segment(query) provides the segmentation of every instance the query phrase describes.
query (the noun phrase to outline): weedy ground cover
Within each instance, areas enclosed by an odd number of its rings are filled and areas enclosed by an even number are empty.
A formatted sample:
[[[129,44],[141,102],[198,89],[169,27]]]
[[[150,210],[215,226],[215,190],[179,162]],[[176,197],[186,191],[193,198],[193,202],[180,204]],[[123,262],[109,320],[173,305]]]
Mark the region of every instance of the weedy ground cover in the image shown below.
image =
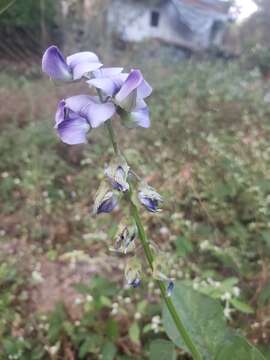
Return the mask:
[[[92,146],[71,148],[59,143],[51,126],[56,100],[63,96],[63,89],[43,80],[21,76],[1,75],[0,95],[2,107],[0,111],[0,199],[1,203],[0,278],[0,351],[3,359],[98,358],[102,353],[104,359],[155,359],[158,347],[171,346],[166,340],[159,303],[159,291],[152,282],[143,284],[142,289],[130,290],[123,287],[122,272],[125,260],[114,255],[110,250],[120,215],[116,210],[114,221],[105,215],[93,220],[91,206],[103,171],[96,166],[98,161],[108,162],[113,152],[102,133],[92,131],[89,142]],[[269,268],[270,236],[270,190],[269,109],[267,86],[257,70],[249,71],[241,68],[236,64],[189,62],[168,69],[159,63],[151,68],[145,64],[145,75],[151,80],[155,90],[151,99],[152,127],[145,132],[135,128],[127,138],[119,126],[117,133],[128,160],[142,169],[148,180],[164,192],[164,211],[154,218],[144,212],[143,219],[149,235],[167,255],[171,275],[187,287],[208,295],[220,302],[227,322],[260,348],[269,356],[270,323],[269,303],[270,291]],[[172,358],[185,359],[189,356],[171,347]]]

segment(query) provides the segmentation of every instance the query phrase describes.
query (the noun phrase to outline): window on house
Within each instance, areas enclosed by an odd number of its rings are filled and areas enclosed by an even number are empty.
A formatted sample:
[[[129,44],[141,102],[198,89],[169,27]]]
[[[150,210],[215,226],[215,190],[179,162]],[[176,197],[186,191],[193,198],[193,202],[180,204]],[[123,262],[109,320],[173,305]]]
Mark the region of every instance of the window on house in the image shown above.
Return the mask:
[[[156,10],[155,10],[151,11],[150,25],[153,27],[158,27],[159,23],[160,13]]]

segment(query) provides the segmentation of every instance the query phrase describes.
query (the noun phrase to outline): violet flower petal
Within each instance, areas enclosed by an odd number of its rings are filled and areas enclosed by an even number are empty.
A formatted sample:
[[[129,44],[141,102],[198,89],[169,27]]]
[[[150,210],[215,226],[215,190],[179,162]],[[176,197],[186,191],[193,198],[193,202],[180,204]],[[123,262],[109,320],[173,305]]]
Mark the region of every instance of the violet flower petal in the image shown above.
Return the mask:
[[[76,95],[66,99],[65,101],[67,108],[71,109],[73,112],[81,114],[81,115],[85,113],[85,109],[87,112],[87,106],[88,108],[89,104],[93,102],[95,98],[91,96],[87,95]]]
[[[78,114],[87,120],[90,124],[92,128],[96,128],[102,124],[107,120],[113,116],[116,110],[114,104],[110,102],[104,103],[100,103],[97,97],[90,96],[86,95],[77,95],[66,99],[66,106],[74,112]]]
[[[53,45],[48,48],[45,52],[42,59],[42,71],[49,75],[52,79],[57,80],[61,80],[68,81],[72,80],[72,75],[70,69],[63,56],[59,49],[55,46]]]
[[[98,69],[103,65],[99,62],[82,62],[84,63],[79,63],[72,67],[73,78],[74,80],[78,80],[80,79],[88,73]]]
[[[77,115],[74,116],[69,118],[57,125],[57,131],[59,136],[64,143],[71,145],[86,143],[86,135],[90,128],[90,126],[87,121],[83,118]]]
[[[116,206],[118,202],[117,199],[118,198],[114,195],[113,195],[108,199],[107,199],[103,202],[101,204],[98,208],[97,210],[97,214],[104,213],[108,213],[112,212],[112,211]]]
[[[98,63],[99,61],[99,60],[98,56],[95,54],[96,53],[84,51],[86,52],[79,52],[71,55],[66,58],[66,61],[68,65],[72,68],[81,63],[85,63],[85,62],[89,63],[93,62],[94,63]]]
[[[116,83],[112,78],[97,78],[87,81],[88,84],[93,86],[103,91],[106,95],[111,96],[112,96],[119,90],[120,86],[117,85],[117,81]]]
[[[129,96],[133,94],[134,90],[136,90],[142,81],[143,79],[141,72],[138,70],[134,70],[130,72],[130,73],[120,90],[117,94],[115,98],[118,103],[120,104]]]
[[[149,96],[152,92],[152,88],[144,79],[139,86],[137,90],[137,96],[140,98],[145,98]]]
[[[109,102],[105,103],[98,103],[92,102],[85,111],[85,113],[91,125],[91,127],[96,128],[103,124],[106,120],[110,119],[114,114],[116,110],[116,109],[113,103]]]
[[[103,68],[95,71],[94,74],[93,74],[95,78],[104,78],[111,77],[115,76],[119,74],[123,71],[123,68],[121,67],[112,67],[110,68]]]
[[[65,120],[65,107],[66,103],[65,100],[61,100],[58,104],[57,110],[55,116],[55,127],[56,127],[60,124]]]
[[[130,114],[131,118],[134,122],[135,125],[145,128],[149,128],[150,126],[150,122],[149,109],[147,106],[143,108],[138,108],[131,112]]]

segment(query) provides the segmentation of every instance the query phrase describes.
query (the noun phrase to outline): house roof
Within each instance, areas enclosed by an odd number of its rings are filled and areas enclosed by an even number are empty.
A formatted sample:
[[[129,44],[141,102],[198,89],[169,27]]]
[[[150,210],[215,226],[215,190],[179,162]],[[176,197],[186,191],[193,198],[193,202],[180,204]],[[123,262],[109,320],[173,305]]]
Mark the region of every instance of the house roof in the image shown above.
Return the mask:
[[[203,11],[213,11],[218,13],[227,14],[228,14],[229,9],[231,6],[231,1],[223,0],[175,0],[174,2],[180,6],[183,5],[192,6],[190,7],[195,7]]]

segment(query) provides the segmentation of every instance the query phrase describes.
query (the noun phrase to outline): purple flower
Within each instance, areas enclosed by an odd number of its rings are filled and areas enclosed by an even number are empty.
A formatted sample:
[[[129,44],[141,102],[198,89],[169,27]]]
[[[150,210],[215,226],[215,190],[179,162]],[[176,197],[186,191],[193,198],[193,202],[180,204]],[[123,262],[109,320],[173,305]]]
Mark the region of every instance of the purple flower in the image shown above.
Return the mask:
[[[98,69],[102,66],[96,54],[91,52],[81,52],[68,56],[65,60],[61,52],[57,47],[53,45],[48,48],[45,52],[42,59],[42,71],[46,73],[50,77],[55,80],[60,80],[67,81],[78,80],[85,76],[89,73]]]
[[[129,283],[127,284],[130,286],[134,288],[138,288],[141,284],[141,280],[140,278],[136,278]]]
[[[112,212],[112,210],[116,207],[117,203],[117,198],[115,194],[109,193],[108,196],[108,198],[104,199],[102,203],[100,205],[97,210],[97,214],[104,213],[108,213]]]
[[[127,263],[125,269],[125,276],[127,283],[128,286],[133,286],[131,287],[136,288],[140,286],[141,282],[141,278],[142,266],[139,260],[135,257],[131,258],[130,258]]]
[[[154,213],[162,211],[159,208],[160,202],[162,202],[163,201],[161,196],[151,187],[146,184],[143,183],[139,188],[138,197],[142,205],[149,211]]]
[[[129,74],[121,72],[123,68],[105,68],[96,71],[92,74],[96,77],[87,81],[89,85],[94,86],[100,90],[101,90],[104,95],[111,97],[118,109],[118,113],[124,121],[124,124],[130,127],[139,126],[147,128],[150,126],[149,110],[144,100],[147,97],[151,94],[152,90],[151,86],[144,80],[143,76],[139,70],[132,70]]]
[[[72,145],[86,142],[86,135],[88,131],[101,125],[113,115],[115,111],[114,105],[110,102],[104,103],[100,103],[98,98],[96,97],[85,95],[78,95],[59,101],[58,107],[55,118],[55,127],[57,130],[59,136],[63,142]]]
[[[128,165],[125,159],[123,158],[119,155],[112,160],[110,164],[105,170],[105,174],[108,178],[113,188],[119,191],[124,192],[128,190],[129,189],[129,185],[127,179],[130,167]]]
[[[110,213],[117,205],[118,201],[117,200],[117,195],[112,191],[110,189],[107,184],[108,183],[102,182],[97,192],[94,205],[94,214],[106,213]]]
[[[170,297],[172,295],[174,288],[175,284],[174,286],[174,281],[172,280],[170,280],[167,288],[167,297]]]

